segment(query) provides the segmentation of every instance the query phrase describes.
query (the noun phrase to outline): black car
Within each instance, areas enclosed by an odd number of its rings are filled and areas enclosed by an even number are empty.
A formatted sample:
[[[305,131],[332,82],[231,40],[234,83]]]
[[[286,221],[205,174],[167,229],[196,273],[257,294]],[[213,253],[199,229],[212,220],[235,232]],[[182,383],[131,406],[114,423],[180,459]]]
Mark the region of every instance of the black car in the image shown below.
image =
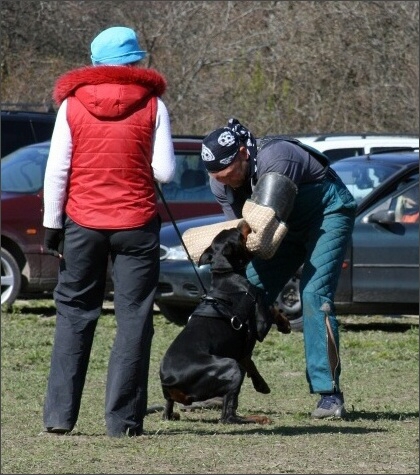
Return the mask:
[[[349,313],[418,314],[419,290],[418,208],[419,161],[418,152],[375,153],[341,160],[331,165],[354,194],[359,204],[354,231],[342,269],[335,300],[338,312]],[[161,229],[161,269],[156,302],[164,316],[170,321],[181,325],[185,323],[209,285],[210,277],[208,266],[197,267],[190,262],[172,223],[167,223]],[[294,330],[302,329],[302,319],[299,292],[299,273],[285,287],[276,301],[289,315]],[[181,234],[188,228],[210,224],[223,220],[223,214],[188,220],[183,220],[176,223]]]
[[[1,158],[22,147],[28,145],[42,142],[50,139],[54,128],[56,116],[56,112],[13,111],[11,110],[1,110]]]

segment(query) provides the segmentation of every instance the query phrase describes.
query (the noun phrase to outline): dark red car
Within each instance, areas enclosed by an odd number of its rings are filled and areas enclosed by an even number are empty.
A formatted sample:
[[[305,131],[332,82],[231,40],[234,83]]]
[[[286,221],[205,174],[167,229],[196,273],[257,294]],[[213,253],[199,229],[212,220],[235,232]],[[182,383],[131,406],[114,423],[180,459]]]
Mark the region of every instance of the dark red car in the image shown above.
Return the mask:
[[[49,141],[23,147],[1,159],[1,219],[2,223],[1,240],[1,304],[10,304],[22,293],[52,291],[56,283],[58,262],[56,258],[43,253],[44,229],[42,225],[43,213],[43,182],[50,145]],[[176,176],[172,182],[161,186],[161,190],[170,210],[172,217],[176,220],[187,218],[221,213],[221,209],[215,200],[208,185],[208,175],[204,169],[200,157],[202,137],[184,136],[174,136],[173,140],[177,164]],[[159,197],[159,212],[164,222],[171,219],[166,207]]]

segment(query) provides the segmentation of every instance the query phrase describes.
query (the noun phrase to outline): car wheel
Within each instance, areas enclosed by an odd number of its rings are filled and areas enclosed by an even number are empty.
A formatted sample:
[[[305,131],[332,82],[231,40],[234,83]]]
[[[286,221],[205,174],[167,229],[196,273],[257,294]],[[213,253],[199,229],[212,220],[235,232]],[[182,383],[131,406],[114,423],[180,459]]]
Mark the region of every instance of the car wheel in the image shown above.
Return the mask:
[[[16,299],[21,287],[21,275],[19,267],[13,256],[5,249],[1,247],[1,304],[11,305]]]
[[[164,303],[156,303],[160,311],[165,318],[172,323],[181,326],[185,326],[188,320],[188,319],[195,307],[189,307],[173,305],[168,305]]]
[[[292,331],[303,331],[303,322],[302,309],[299,291],[299,284],[300,280],[298,275],[289,280],[277,298],[275,303],[286,315],[290,322]]]

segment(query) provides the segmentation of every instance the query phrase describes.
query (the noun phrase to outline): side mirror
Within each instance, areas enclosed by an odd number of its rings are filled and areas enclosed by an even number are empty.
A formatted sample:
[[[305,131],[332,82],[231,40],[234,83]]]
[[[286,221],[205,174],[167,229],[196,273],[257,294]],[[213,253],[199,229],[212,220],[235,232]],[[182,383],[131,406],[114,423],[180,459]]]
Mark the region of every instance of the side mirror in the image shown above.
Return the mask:
[[[369,215],[367,221],[367,222],[372,223],[386,224],[395,223],[395,211],[391,210],[380,210]]]

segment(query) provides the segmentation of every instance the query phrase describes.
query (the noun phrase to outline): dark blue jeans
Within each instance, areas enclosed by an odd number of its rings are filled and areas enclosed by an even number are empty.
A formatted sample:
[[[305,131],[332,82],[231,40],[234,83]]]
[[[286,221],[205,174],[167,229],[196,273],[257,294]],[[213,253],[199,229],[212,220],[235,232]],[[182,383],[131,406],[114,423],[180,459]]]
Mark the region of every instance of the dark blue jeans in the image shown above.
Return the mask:
[[[147,407],[147,395],[150,354],[153,334],[153,304],[160,270],[159,249],[159,232],[160,226],[158,218],[140,228],[125,230],[100,230],[83,228],[66,217],[63,258],[60,264],[58,283],[54,292],[57,314],[54,344],[44,410],[44,427],[59,427],[72,430],[77,421],[95,330],[102,308],[106,281],[108,260],[111,255],[114,290],[114,305],[117,329],[109,360],[106,390],[105,420],[108,436],[136,435],[142,433],[143,421]]]

